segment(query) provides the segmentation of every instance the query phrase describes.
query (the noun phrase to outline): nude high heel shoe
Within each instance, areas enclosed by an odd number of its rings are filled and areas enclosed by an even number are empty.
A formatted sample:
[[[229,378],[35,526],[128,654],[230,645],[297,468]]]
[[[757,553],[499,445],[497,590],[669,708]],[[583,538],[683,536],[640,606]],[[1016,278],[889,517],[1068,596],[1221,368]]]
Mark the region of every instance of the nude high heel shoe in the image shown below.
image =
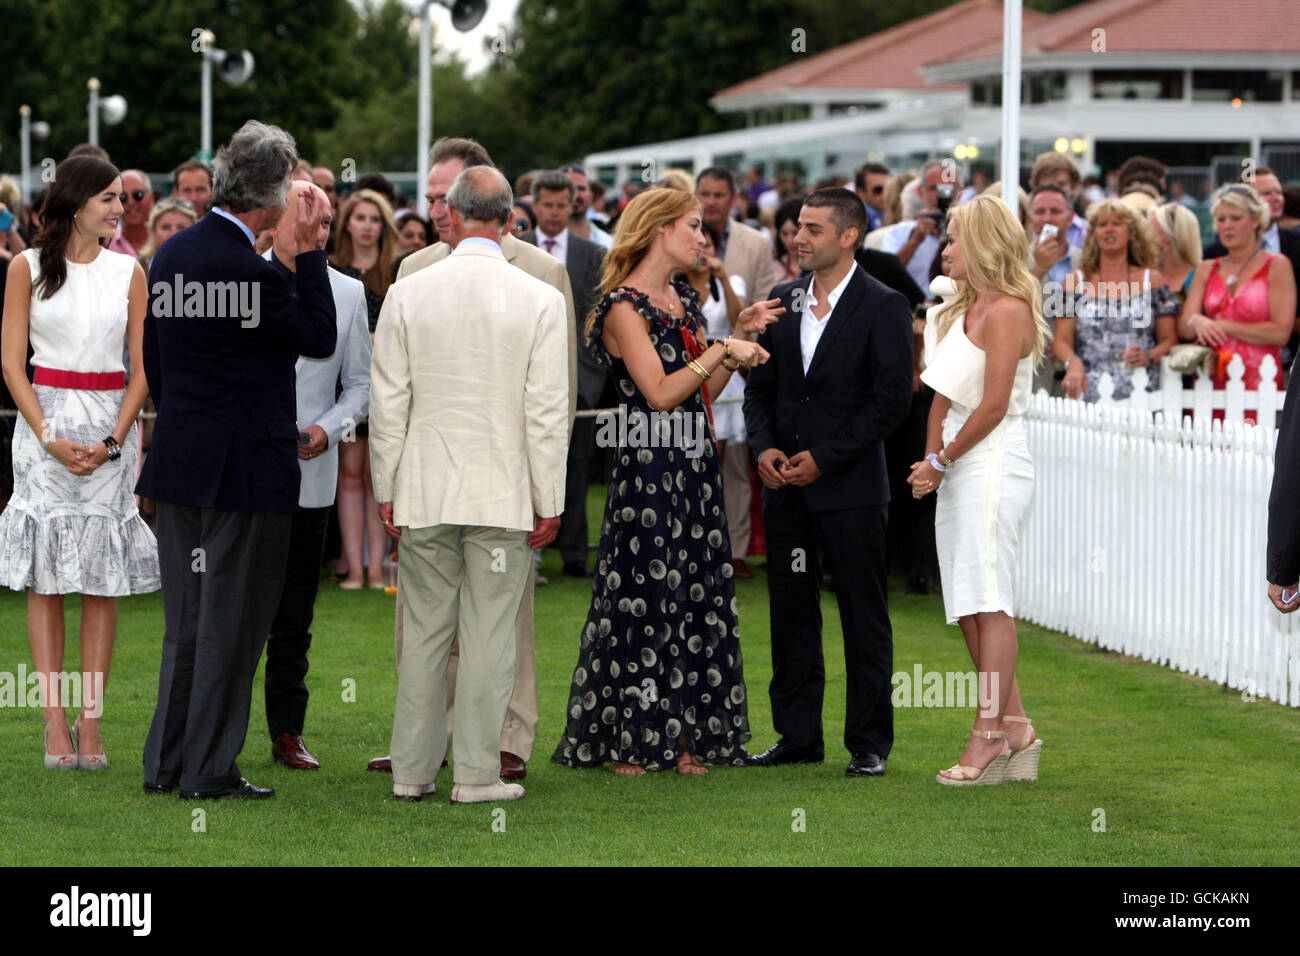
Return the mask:
[[[1024,738],[1034,737],[1033,741],[1013,751],[1009,759],[1006,774],[1006,781],[1036,781],[1038,777],[1038,767],[1043,741],[1035,736],[1031,721],[1026,717],[1004,716],[1002,720],[1025,725]]]
[[[988,731],[972,730],[971,735],[991,740],[1003,739],[1002,750],[983,768],[958,764],[949,769],[946,773],[956,773],[962,776],[945,776],[943,772],[936,776],[936,780],[940,785],[957,786],[995,785],[1004,781],[1011,752],[1006,740],[1007,735],[1006,731]]]
[[[46,769],[63,771],[76,769],[78,765],[77,756],[75,749],[75,739],[73,740],[74,752],[67,754],[50,754],[48,747],[48,727],[43,727],[44,745],[44,765]]]
[[[108,762],[102,748],[102,738],[101,740],[101,752],[97,754],[76,754],[76,765],[78,769],[90,771],[100,771],[108,769]],[[76,725],[77,736],[80,737],[80,718],[78,718]]]

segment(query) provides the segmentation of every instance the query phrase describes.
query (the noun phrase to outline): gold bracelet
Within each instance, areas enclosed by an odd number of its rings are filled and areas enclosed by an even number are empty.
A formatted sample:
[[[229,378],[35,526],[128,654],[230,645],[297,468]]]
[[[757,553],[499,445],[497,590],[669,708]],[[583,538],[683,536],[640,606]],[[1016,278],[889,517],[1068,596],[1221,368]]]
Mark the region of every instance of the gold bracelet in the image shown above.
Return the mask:
[[[721,363],[726,370],[733,373],[739,370],[740,366],[739,362],[735,362],[730,365],[727,358],[724,358]]]
[[[707,380],[711,377],[711,373],[706,370],[697,360],[691,360],[686,366],[700,376],[702,380]]]
[[[940,462],[945,468],[952,468],[954,463],[946,454],[945,449],[941,447],[937,455]]]

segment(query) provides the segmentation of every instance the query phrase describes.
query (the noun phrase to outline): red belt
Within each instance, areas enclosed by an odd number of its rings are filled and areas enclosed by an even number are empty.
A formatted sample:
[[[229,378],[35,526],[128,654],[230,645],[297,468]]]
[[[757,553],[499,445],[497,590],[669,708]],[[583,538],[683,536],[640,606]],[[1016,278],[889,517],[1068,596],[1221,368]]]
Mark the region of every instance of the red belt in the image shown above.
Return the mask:
[[[33,384],[80,390],[116,390],[125,388],[125,372],[85,373],[34,367]]]

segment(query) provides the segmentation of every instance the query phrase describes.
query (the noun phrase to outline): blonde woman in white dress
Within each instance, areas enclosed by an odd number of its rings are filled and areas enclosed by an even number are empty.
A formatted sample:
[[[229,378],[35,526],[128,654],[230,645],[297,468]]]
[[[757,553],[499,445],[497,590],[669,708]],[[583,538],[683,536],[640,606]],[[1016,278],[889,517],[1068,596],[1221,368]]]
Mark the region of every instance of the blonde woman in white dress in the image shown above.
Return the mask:
[[[936,537],[947,622],[959,624],[979,674],[981,699],[971,736],[956,766],[937,774],[939,784],[959,786],[996,784],[1008,779],[1035,779],[1042,744],[1025,714],[1016,677],[1017,646],[1013,591],[1018,535],[1032,494],[1033,469],[1026,443],[1023,415],[1028,405],[1034,367],[1043,353],[1048,334],[1038,284],[1025,265],[1028,260],[1027,238],[1018,220],[1000,199],[981,195],[953,209],[947,226],[949,242],[942,256],[957,293],[932,309],[926,328],[926,368],[921,378],[937,392],[928,422],[926,459],[913,465],[909,482],[917,499],[937,489]]]

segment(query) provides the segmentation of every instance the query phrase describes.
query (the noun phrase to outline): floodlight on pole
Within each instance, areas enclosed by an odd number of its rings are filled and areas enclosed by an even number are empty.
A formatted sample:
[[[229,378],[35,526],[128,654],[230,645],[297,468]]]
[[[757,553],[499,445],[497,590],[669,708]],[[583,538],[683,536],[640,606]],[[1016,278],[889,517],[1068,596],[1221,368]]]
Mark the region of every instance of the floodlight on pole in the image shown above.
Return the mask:
[[[241,49],[223,50],[214,47],[215,35],[210,29],[204,29],[197,35],[198,51],[201,55],[201,142],[198,158],[209,163],[213,157],[212,140],[212,66],[216,65],[222,80],[229,85],[240,86],[250,78],[255,68],[255,59],[250,51]]]
[[[31,121],[31,107],[25,104],[20,107],[20,134],[21,194],[23,203],[29,206],[31,199],[31,141],[33,137],[40,141],[48,139],[50,129],[49,124],[43,121]]]
[[[433,107],[431,66],[432,56],[432,28],[430,19],[431,9],[435,4],[450,9],[453,27],[460,32],[469,32],[480,23],[486,11],[486,0],[422,0],[420,11],[418,85],[417,208],[422,218],[429,219],[428,201],[425,194],[429,171],[429,153],[431,144]]]
[[[88,142],[92,145],[99,145],[99,123],[102,112],[103,122],[107,125],[116,125],[124,119],[127,112],[127,104],[125,98],[120,95],[113,95],[100,98],[101,83],[97,78],[92,77],[87,82],[88,96]]]

